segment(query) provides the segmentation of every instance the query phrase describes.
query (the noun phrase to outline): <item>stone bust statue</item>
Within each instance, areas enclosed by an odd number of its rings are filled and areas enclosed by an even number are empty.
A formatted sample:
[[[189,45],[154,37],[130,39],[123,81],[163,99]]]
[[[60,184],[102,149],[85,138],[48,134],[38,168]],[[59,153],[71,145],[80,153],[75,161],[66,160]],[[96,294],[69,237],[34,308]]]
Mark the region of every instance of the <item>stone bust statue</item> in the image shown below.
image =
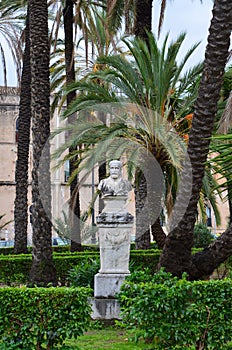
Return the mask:
[[[100,181],[99,186],[98,184],[98,189],[101,193],[101,197],[103,198],[107,196],[127,196],[128,192],[132,190],[132,187],[129,181],[123,179],[122,176],[122,165],[121,161],[116,160],[112,160],[109,164],[110,176]]]

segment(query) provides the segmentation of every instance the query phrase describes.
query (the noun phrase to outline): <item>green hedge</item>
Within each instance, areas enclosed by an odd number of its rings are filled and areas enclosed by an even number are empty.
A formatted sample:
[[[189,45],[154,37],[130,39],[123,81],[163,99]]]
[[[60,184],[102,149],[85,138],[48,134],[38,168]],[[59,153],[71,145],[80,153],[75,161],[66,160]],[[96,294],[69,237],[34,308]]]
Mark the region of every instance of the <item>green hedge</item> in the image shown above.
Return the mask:
[[[29,275],[32,259],[31,254],[20,255],[0,255],[0,283],[11,286],[13,285],[26,284],[29,280]],[[86,252],[74,253],[57,253],[59,252],[53,254],[53,258],[57,273],[58,280],[61,285],[67,285],[67,279],[69,271],[75,267],[85,264],[94,260],[99,259],[99,252],[85,251]],[[149,271],[149,275],[155,274],[160,255],[160,250],[150,250],[131,250],[130,255],[130,268],[131,272],[138,270],[142,270],[146,267]],[[231,263],[232,259],[229,259],[227,263],[227,270],[231,268]]]
[[[94,253],[99,252],[99,246],[96,244],[86,244],[82,245],[83,252],[88,252],[86,253],[92,252]],[[62,253],[66,254],[70,252],[70,245],[65,245],[61,246],[53,246],[52,248],[54,253]],[[0,255],[12,255],[14,251],[14,247],[1,247],[0,250]],[[157,248],[155,243],[153,241],[151,244],[151,248],[154,249],[156,249]],[[133,241],[131,244],[131,250],[135,250],[135,244]],[[32,251],[32,247],[30,246],[28,246],[28,253],[31,253]]]
[[[0,288],[0,332],[1,336],[0,345],[1,350],[21,349],[25,350],[40,349],[53,349],[62,344],[66,338],[77,337],[83,334],[84,331],[88,329],[90,320],[91,308],[88,301],[91,289],[85,288],[68,288],[64,287],[58,288],[14,288],[8,287],[6,288]]]
[[[0,256],[0,283],[11,286],[15,284],[26,284],[29,280],[29,274],[31,266],[32,259],[31,254],[27,254],[23,255],[14,255]],[[91,262],[94,258],[99,259],[99,252],[84,252],[80,253],[70,253],[64,254],[54,253],[53,258],[57,273],[58,279],[61,285],[66,285],[67,281],[68,272],[75,266],[80,265],[84,262]],[[156,271],[156,267],[159,259],[160,252],[157,250],[150,250],[148,251],[131,251],[130,258],[130,264],[133,270],[141,269],[146,266],[149,267],[150,271],[152,274]]]
[[[126,326],[134,331],[135,339],[143,338],[148,339],[154,343],[154,349],[166,350],[175,349],[215,349],[219,350],[230,349],[229,342],[232,341],[232,279],[221,280],[199,281],[190,282],[184,278],[179,280],[162,271],[149,280],[144,273],[132,275],[123,286],[119,296],[120,303],[122,311],[123,321]]]
[[[59,246],[52,246],[53,252],[62,253],[69,253],[70,251],[70,245],[61,245]],[[99,251],[99,249],[98,245],[82,245],[83,252],[84,251],[91,252],[95,252]],[[13,254],[14,250],[14,247],[1,247],[0,250],[0,255],[6,255]],[[28,253],[30,253],[32,252],[32,248],[33,247],[29,246],[26,248],[28,249]]]

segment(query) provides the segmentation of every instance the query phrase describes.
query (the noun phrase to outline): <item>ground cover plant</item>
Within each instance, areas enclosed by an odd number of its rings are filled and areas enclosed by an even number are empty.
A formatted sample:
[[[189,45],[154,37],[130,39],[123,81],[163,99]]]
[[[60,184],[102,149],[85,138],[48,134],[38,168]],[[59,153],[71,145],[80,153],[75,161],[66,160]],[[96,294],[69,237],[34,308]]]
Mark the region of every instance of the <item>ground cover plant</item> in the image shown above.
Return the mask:
[[[105,349],[120,350],[148,350],[153,348],[151,346],[141,341],[141,342],[136,343],[130,340],[128,333],[125,329],[113,326],[108,327],[98,330],[91,330],[87,332],[82,336],[81,336],[76,340],[69,340],[65,342],[67,349],[84,350],[101,350]]]

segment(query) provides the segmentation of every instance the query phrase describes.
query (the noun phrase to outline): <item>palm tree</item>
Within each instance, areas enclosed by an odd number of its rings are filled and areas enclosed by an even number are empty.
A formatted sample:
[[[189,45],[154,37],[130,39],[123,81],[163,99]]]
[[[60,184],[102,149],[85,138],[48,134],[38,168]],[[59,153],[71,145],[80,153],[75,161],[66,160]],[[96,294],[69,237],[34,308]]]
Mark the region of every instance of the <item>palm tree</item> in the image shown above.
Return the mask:
[[[49,54],[48,31],[48,18],[47,1],[45,0],[39,2],[35,0],[29,0],[30,12],[30,51],[31,73],[31,103],[32,119],[33,153],[32,188],[33,212],[32,210],[33,226],[33,256],[32,265],[30,273],[30,282],[39,285],[47,285],[48,283],[57,284],[55,269],[52,260],[51,219],[51,192],[50,169],[50,149],[48,140],[50,133],[50,95],[49,72]]]
[[[28,200],[28,168],[29,152],[30,136],[31,114],[31,80],[30,57],[29,22],[29,11],[27,17],[25,33],[25,49],[23,57],[23,65],[20,95],[20,103],[18,123],[18,136],[17,159],[15,176],[16,182],[16,191],[14,215],[15,229],[15,241],[14,252],[18,254],[25,253],[27,252],[27,246]]]
[[[65,44],[66,77],[66,84],[68,85],[75,80],[75,75],[74,66],[75,58],[73,47],[73,22],[81,27],[84,36],[86,49],[86,54],[87,56],[89,51],[88,47],[91,43],[92,49],[91,57],[86,57],[86,64],[89,65],[89,62],[94,60],[95,52],[108,54],[109,48],[113,46],[115,50],[116,45],[114,41],[114,36],[121,23],[120,13],[117,6],[109,6],[108,2],[106,11],[102,7],[104,2],[99,3],[98,8],[94,5],[91,9],[88,5],[86,9],[87,2],[83,2],[77,13],[75,20],[70,20],[71,16],[73,18],[73,9],[74,3],[71,1],[67,1],[63,10],[64,20]],[[75,223],[73,226],[73,232],[72,236],[76,238],[71,239],[71,249],[72,251],[80,249],[80,225],[79,221],[80,215],[80,205],[77,205],[79,202],[79,192],[75,192],[75,189],[78,183],[78,178],[74,179],[70,185],[70,193],[72,206],[74,205],[74,214],[72,216]],[[75,90],[67,94],[67,104],[68,106],[75,97]],[[103,178],[106,174],[104,165],[99,166],[99,179]],[[75,168],[76,159],[73,159],[70,163],[70,173],[72,173]],[[69,117],[69,122],[72,123],[75,119],[75,114]],[[82,17],[83,12],[86,14],[87,20]],[[69,151],[71,154],[73,151],[72,146]],[[76,205],[72,202],[75,197]],[[59,100],[55,97],[55,103]],[[55,80],[53,85],[57,86]],[[60,96],[60,91],[58,91],[58,95]],[[97,69],[95,65],[93,69]],[[59,69],[59,77],[61,72]],[[56,72],[58,71],[54,66]],[[61,103],[65,100],[63,99]]]
[[[188,58],[194,50],[197,45],[188,52],[179,66],[176,64],[176,56],[184,39],[185,35],[181,35],[178,39],[167,48],[167,38],[162,48],[159,50],[155,38],[149,34],[151,52],[143,41],[139,39],[134,40],[133,42],[125,41],[133,59],[133,63],[128,61],[121,56],[114,56],[102,57],[98,59],[97,63],[107,68],[92,73],[81,82],[73,84],[69,89],[77,89],[82,92],[79,94],[65,114],[67,116],[72,113],[87,108],[96,110],[96,104],[106,102],[111,103],[118,102],[125,103],[128,101],[135,104],[136,114],[141,116],[137,122],[135,117],[133,121],[125,115],[123,123],[121,118],[117,124],[114,117],[112,130],[98,126],[100,131],[96,131],[95,125],[93,125],[96,137],[92,136],[93,130],[85,119],[86,129],[80,123],[81,119],[78,117],[79,132],[84,138],[79,137],[77,133],[75,142],[80,141],[86,145],[90,143],[86,140],[91,140],[91,144],[97,143],[97,147],[104,148],[104,137],[113,137],[116,128],[119,136],[119,131],[121,127],[121,137],[135,141],[136,137],[138,138],[136,145],[143,144],[144,148],[149,150],[157,159],[168,179],[170,174],[175,172],[170,164],[169,158],[164,149],[168,146],[167,142],[163,148],[158,141],[161,137],[155,138],[153,133],[158,132],[154,126],[154,122],[150,115],[152,112],[145,112],[153,110],[160,115],[159,122],[155,124],[162,128],[167,123],[172,122],[173,126],[181,124],[180,117],[187,114],[196,94],[197,88],[193,83],[200,71],[200,65],[194,68],[181,77],[181,72]],[[149,221],[145,224],[143,219],[138,230],[140,236]],[[127,127],[126,118],[134,124],[138,126],[134,130]],[[174,190],[174,186],[169,186],[170,189],[167,197],[171,198]],[[151,118],[151,123],[148,133],[146,124]],[[171,157],[173,165],[178,158],[176,153],[174,158]],[[160,240],[163,243],[164,232],[160,232]],[[186,93],[187,89],[191,86],[193,87],[190,94]],[[86,152],[84,157],[80,162],[87,159]],[[141,211],[144,203],[137,208]],[[99,80],[103,83],[101,85],[97,84]],[[121,95],[116,92],[120,91]],[[102,135],[98,135],[101,131]]]
[[[14,253],[27,253],[27,232],[28,210],[28,201],[27,197],[28,193],[28,164],[29,150],[30,128],[30,81],[29,32],[29,17],[27,13],[27,17],[26,28],[24,32],[23,30],[25,2],[21,1],[15,1],[12,5],[12,2],[7,0],[2,1],[0,6],[2,18],[8,19],[9,23],[13,25],[15,20],[16,26],[13,32],[14,36],[15,44],[13,43],[12,48],[14,51],[16,42],[17,44],[18,42],[17,53],[14,57],[20,59],[21,45],[19,38],[19,32],[16,31],[16,28],[21,30],[22,37],[25,37],[25,48],[23,56],[23,62],[22,77],[19,76],[18,80],[21,81],[20,96],[20,105],[18,123],[18,133],[17,154],[16,171],[15,175],[16,183],[16,192],[14,216],[15,236],[15,240]],[[20,74],[21,63],[18,61],[17,66]],[[18,27],[20,23],[22,27]]]
[[[76,13],[74,17],[74,2],[71,0],[65,0],[63,11],[64,27],[65,57],[66,86],[75,81],[75,67],[74,65],[75,61],[74,42],[74,23],[75,25],[75,32],[78,26],[82,29],[85,40],[86,51],[86,55],[88,55],[88,37],[89,33],[87,21],[91,24],[93,23],[92,17],[96,10],[95,7],[89,6],[90,5],[88,1],[80,3],[75,5]],[[70,212],[71,232],[71,251],[81,250],[80,218],[80,203],[79,192],[75,192],[75,189],[78,184],[78,177],[73,179],[70,185]],[[75,91],[68,93],[66,98],[67,106],[74,100],[76,95]],[[70,174],[74,171],[77,159],[70,159]],[[69,123],[73,123],[75,120],[75,114],[69,117]],[[74,149],[71,146],[68,153],[73,154]],[[85,16],[83,17],[83,12]]]
[[[72,0],[66,0],[64,9],[63,10],[64,27],[65,53],[66,79],[66,84],[68,85],[75,81],[74,53],[73,34],[73,25],[74,19],[73,10],[74,4]],[[70,204],[70,211],[73,215],[70,215],[71,229],[71,251],[76,251],[81,250],[80,220],[80,203],[79,192],[75,196],[75,201],[72,208]],[[74,196],[74,192],[76,187],[78,183],[78,178],[77,176],[70,185],[70,197]],[[72,93],[67,94],[67,107],[74,100],[76,95],[75,91],[70,92]],[[70,163],[70,172],[72,173],[75,166],[76,160],[72,160]],[[69,122],[72,123],[75,118],[75,114],[69,118]],[[72,146],[69,150],[69,154],[73,152]]]
[[[226,232],[203,252],[196,254],[192,257],[191,250],[193,243],[193,228],[195,223],[197,210],[197,205],[204,175],[204,170],[209,148],[210,140],[214,125],[214,120],[217,109],[217,104],[222,83],[223,75],[228,56],[228,52],[232,27],[231,5],[231,1],[221,0],[216,0],[213,9],[213,16],[209,30],[208,43],[206,49],[204,67],[195,107],[192,127],[190,131],[188,147],[188,155],[191,162],[186,162],[182,177],[182,185],[176,205],[172,229],[167,238],[165,244],[160,260],[159,266],[164,268],[175,275],[180,276],[184,271],[188,272],[191,279],[201,278],[203,276],[208,276],[223,261],[232,254],[231,226]],[[178,217],[178,213],[181,209],[181,204],[184,200],[186,189],[186,184],[189,184],[189,179],[190,173],[189,169],[192,169],[192,178],[191,182],[192,186],[191,197],[186,212],[182,218]]]

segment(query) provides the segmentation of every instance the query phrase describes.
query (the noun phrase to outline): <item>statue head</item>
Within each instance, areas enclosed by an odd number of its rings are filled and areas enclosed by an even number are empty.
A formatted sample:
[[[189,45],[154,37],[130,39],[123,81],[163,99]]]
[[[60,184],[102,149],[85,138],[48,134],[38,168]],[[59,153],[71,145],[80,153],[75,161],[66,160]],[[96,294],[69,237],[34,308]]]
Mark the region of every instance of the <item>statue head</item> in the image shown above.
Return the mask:
[[[122,169],[122,162],[117,160],[113,160],[109,162],[110,174],[111,178],[115,179],[119,179],[117,178],[121,177]]]
[[[109,164],[110,176],[105,179],[101,180],[98,186],[98,190],[101,192],[101,196],[103,197],[112,196],[127,196],[128,192],[131,191],[132,188],[130,183],[122,178],[122,162],[117,160],[113,160],[109,162]]]

